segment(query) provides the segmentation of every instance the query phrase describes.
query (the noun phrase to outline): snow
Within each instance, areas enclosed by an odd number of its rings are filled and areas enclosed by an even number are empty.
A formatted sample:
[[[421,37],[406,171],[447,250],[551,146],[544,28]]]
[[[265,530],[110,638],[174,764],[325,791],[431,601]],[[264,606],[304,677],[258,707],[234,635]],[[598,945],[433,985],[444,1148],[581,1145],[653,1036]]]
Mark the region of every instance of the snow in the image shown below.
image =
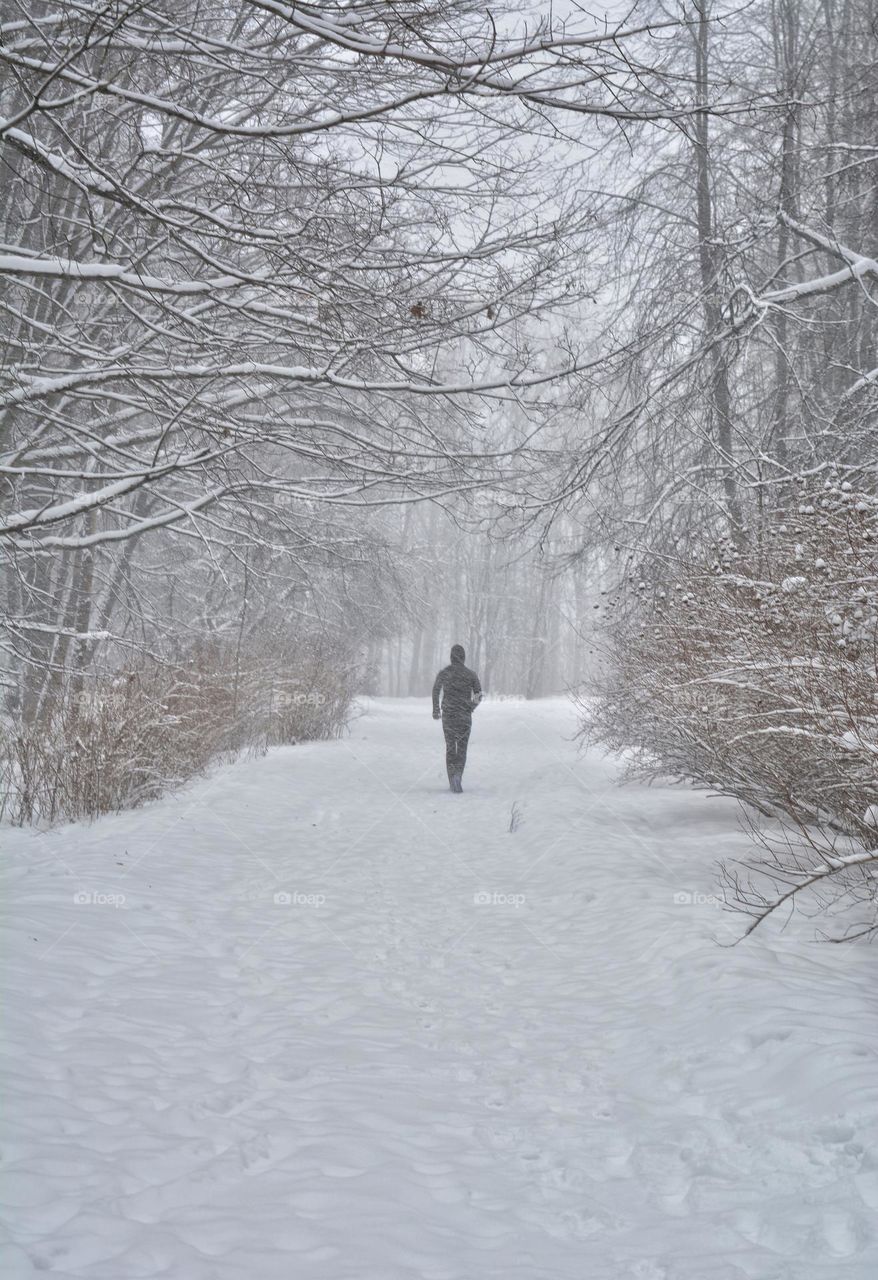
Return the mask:
[[[799,222],[782,211],[778,213],[778,219],[798,235],[829,254],[843,259],[847,265],[841,270],[813,279],[781,287],[764,293],[758,297],[751,296],[751,300],[759,306],[779,305],[832,290],[853,280],[859,280],[868,275],[878,276],[878,260],[861,254],[838,241],[822,234],[812,227]]]
[[[800,920],[725,948],[742,924],[717,903],[714,861],[748,851],[731,803],[669,787],[617,787],[617,765],[572,746],[573,714],[565,702],[489,702],[477,713],[462,797],[446,792],[441,736],[425,701],[370,701],[344,741],[297,746],[220,769],[178,796],[136,812],[47,833],[4,832],[4,949],[7,976],[2,1275],[126,1280],[622,1280],[872,1280],[878,1272],[878,1031],[872,951],[815,943],[812,922]]]
[[[4,274],[76,279],[90,281],[105,281],[151,292],[168,292],[184,295],[221,291],[255,281],[265,282],[269,280],[267,273],[255,276],[225,275],[206,280],[166,280],[158,277],[127,272],[118,263],[84,262],[56,257],[44,258],[22,255],[0,254],[0,273]]]
[[[9,391],[0,401],[0,411],[34,400],[75,390],[80,387],[119,380],[122,375],[162,382],[190,379],[214,381],[218,379],[235,380],[256,376],[356,391],[389,393],[402,392],[420,396],[435,397],[506,391],[519,391],[544,385],[558,378],[565,378],[586,370],[591,364],[571,364],[542,373],[527,375],[522,370],[509,375],[499,375],[472,382],[462,381],[441,384],[423,380],[415,373],[409,381],[367,381],[363,379],[339,376],[326,367],[287,366],[254,361],[240,363],[179,365],[163,365],[83,367],[56,376],[38,377],[20,375],[20,385]]]

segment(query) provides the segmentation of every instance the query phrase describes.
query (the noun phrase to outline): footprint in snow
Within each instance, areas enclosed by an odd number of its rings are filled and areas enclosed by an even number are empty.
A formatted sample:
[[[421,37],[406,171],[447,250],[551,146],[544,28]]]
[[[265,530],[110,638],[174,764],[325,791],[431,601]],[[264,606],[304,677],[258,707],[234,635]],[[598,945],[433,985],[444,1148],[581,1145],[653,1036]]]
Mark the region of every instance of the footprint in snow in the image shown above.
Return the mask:
[[[239,1155],[242,1168],[247,1171],[256,1171],[266,1165],[271,1159],[271,1142],[268,1134],[259,1134],[238,1145]]]
[[[655,1261],[650,1259],[643,1259],[633,1263],[628,1274],[631,1280],[667,1280],[668,1273],[666,1268]]]

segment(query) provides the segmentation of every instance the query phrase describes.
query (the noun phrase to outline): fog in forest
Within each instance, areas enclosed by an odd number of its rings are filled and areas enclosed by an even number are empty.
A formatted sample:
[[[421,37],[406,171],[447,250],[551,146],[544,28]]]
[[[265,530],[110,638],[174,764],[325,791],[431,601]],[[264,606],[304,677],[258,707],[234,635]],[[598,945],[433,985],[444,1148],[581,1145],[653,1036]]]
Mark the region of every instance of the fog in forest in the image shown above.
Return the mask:
[[[874,1043],[867,944],[878,933],[878,0],[641,0],[590,7],[525,0],[342,0],[299,6],[280,0],[0,0],[0,828],[8,858],[18,1102],[7,1149],[25,1178],[3,1271],[82,1278],[483,1280],[863,1280],[878,1273]]]

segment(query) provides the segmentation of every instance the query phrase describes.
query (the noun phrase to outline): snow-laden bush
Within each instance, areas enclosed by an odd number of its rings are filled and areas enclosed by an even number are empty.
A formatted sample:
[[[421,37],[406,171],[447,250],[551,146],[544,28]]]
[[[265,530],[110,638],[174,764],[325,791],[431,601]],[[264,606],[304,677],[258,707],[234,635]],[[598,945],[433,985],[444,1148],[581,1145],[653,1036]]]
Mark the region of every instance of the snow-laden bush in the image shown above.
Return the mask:
[[[766,520],[747,550],[719,549],[714,558],[669,571],[654,563],[635,574],[608,621],[608,674],[597,698],[588,700],[584,732],[612,748],[629,750],[632,771],[641,775],[672,775],[736,797],[781,823],[781,836],[764,837],[774,886],[842,881],[859,898],[874,898],[872,850],[878,846],[878,682],[878,499],[844,484],[828,484],[821,490],[805,490]],[[759,918],[784,896],[730,874],[735,900]]]
[[[136,666],[65,683],[48,701],[37,718],[6,723],[0,731],[0,817],[17,824],[85,819],[149,802],[205,770],[211,763],[248,748],[263,750],[271,745],[333,736],[341,731],[355,693],[356,667],[348,653],[330,640],[311,640],[297,652],[290,644],[231,645],[205,642],[164,662],[141,660]]]
[[[203,769],[219,752],[226,731],[228,706],[225,691],[202,671],[150,664],[113,676],[89,679],[79,691],[69,684],[48,701],[39,719],[8,726],[1,741],[5,818],[19,824],[87,818],[141,804],[157,797]]]
[[[298,643],[274,641],[263,642],[260,652],[250,654],[241,682],[242,696],[249,709],[248,740],[250,745],[267,747],[337,736],[345,724],[362,676],[360,664],[345,641],[325,635],[318,642]]]

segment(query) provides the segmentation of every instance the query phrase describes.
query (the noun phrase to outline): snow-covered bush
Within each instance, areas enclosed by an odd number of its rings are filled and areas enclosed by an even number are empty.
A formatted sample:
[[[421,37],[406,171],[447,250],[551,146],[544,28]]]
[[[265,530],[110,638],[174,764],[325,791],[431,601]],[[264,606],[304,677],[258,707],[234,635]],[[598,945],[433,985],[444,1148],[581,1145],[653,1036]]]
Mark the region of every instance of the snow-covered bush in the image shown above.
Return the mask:
[[[48,702],[39,718],[9,722],[0,729],[0,809],[5,820],[18,824],[82,819],[143,804],[181,785],[216,761],[247,748],[264,749],[269,745],[333,736],[341,731],[355,692],[356,666],[337,643],[312,638],[294,651],[289,644],[243,648],[217,642],[201,643],[165,662],[140,660],[136,666],[66,684]]]
[[[854,856],[877,846],[875,817],[878,800],[878,499],[843,483],[798,491],[766,520],[745,550],[720,547],[714,557],[668,571],[656,562],[635,572],[608,625],[609,673],[597,699],[589,699],[584,732],[612,748],[630,750],[632,771],[644,775],[672,775],[736,797],[782,824],[782,841],[765,839],[776,881],[797,884],[809,879],[822,859],[829,877],[848,874],[833,858]],[[737,900],[756,914],[776,899],[738,884]],[[859,861],[856,880],[871,898],[871,863]]]
[[[347,645],[327,637],[321,644],[305,646],[286,654],[283,662],[274,661],[270,680],[258,680],[256,693],[263,698],[261,733],[266,747],[337,736],[346,722],[361,676],[360,665]]]
[[[223,690],[211,689],[203,673],[191,669],[140,665],[138,669],[88,681],[80,691],[69,685],[48,701],[40,718],[9,724],[0,741],[5,818],[19,824],[88,818],[150,801],[199,771],[218,753],[224,721]]]

